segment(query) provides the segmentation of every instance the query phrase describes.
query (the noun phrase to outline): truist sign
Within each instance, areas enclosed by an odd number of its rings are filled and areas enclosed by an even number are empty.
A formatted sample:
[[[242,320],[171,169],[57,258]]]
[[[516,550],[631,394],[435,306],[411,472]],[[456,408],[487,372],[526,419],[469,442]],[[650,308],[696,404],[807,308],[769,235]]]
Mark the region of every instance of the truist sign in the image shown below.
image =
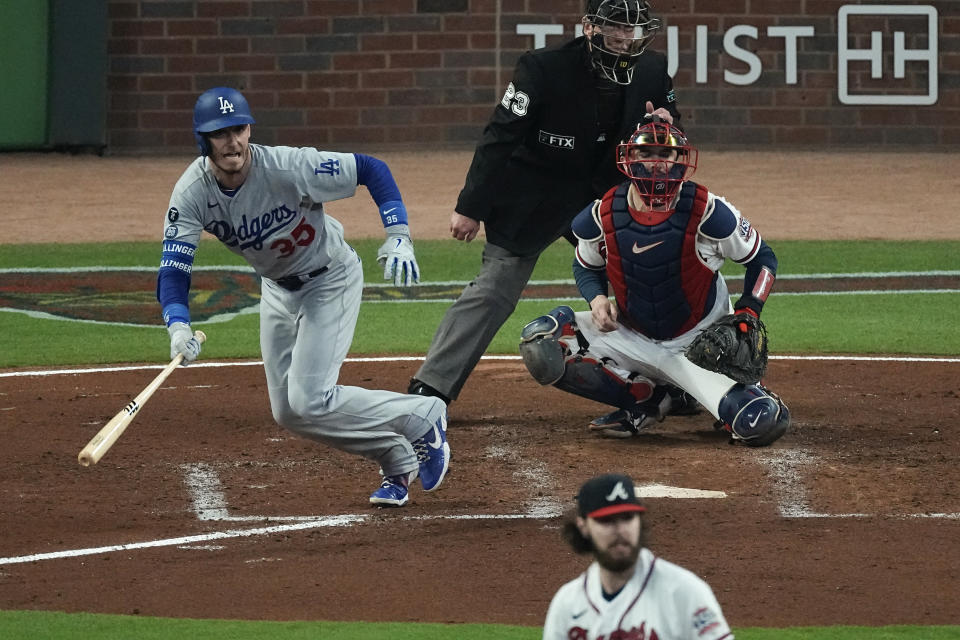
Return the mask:
[[[842,5],[837,12],[837,86],[839,102],[849,105],[934,105],[938,99],[938,12],[932,5]],[[723,79],[727,84],[745,86],[754,84],[761,76],[763,64],[754,43],[761,35],[760,28],[746,23],[728,27],[722,34],[722,52],[746,66],[746,72],[723,69]],[[803,39],[818,35],[814,25],[773,25],[765,28],[763,36],[783,42],[784,82],[789,85],[798,83],[798,53]],[[695,83],[708,83],[708,56],[712,54],[708,44],[708,25],[695,25]],[[534,36],[534,48],[546,46],[546,35],[563,35],[563,26],[555,24],[517,24],[516,34]],[[666,28],[668,68],[671,77],[677,73],[679,61],[679,27],[671,26]],[[872,87],[883,87],[883,94],[857,89],[853,70],[868,69]],[[888,25],[887,31],[875,29],[878,17]],[[925,77],[927,86],[919,90],[914,81]],[[580,36],[583,30],[579,24],[575,28],[575,35]],[[907,42],[922,42],[922,46],[909,47]]]

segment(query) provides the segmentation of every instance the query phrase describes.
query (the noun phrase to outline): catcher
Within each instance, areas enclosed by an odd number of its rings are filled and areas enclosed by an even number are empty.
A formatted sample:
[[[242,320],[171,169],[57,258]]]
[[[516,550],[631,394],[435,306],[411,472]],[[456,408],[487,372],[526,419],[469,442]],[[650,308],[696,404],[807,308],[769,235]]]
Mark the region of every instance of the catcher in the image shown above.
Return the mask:
[[[655,118],[642,124],[617,150],[618,169],[629,178],[579,213],[571,225],[578,242],[573,269],[579,291],[589,303],[591,311],[575,313],[564,305],[524,326],[519,348],[525,364],[537,381],[617,408],[592,421],[589,428],[607,437],[628,438],[671,414],[696,412],[698,402],[718,420],[716,426],[729,432],[732,439],[753,446],[767,446],[785,434],[790,422],[790,411],[779,397],[759,383],[767,364],[766,330],[759,318],[776,276],[777,260],[773,251],[734,206],[690,179],[697,166],[698,152],[678,129]],[[718,271],[727,257],[746,267],[743,293],[732,307],[726,283]],[[607,298],[608,287],[612,288],[616,301]]]

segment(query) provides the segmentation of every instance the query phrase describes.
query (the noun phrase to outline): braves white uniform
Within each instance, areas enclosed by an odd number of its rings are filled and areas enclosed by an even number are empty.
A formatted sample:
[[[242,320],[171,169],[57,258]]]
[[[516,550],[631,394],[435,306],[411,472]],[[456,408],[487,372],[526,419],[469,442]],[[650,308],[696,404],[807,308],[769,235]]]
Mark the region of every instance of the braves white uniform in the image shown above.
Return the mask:
[[[644,640],[727,640],[734,638],[711,588],[692,572],[653,555],[645,547],[640,553],[634,573],[621,591],[608,601],[602,593],[599,565],[595,562],[580,576],[562,586],[554,596],[547,613],[543,635],[544,640],[610,640],[621,638]]]
[[[589,353],[597,359],[605,358],[606,367],[625,379],[635,372],[658,383],[669,383],[680,387],[692,395],[717,418],[719,402],[735,383],[730,378],[698,367],[685,358],[683,351],[697,334],[723,316],[733,312],[728,289],[719,269],[728,258],[740,263],[748,262],[755,256],[761,244],[761,236],[735,207],[722,198],[708,192],[707,202],[696,236],[695,245],[696,260],[716,274],[713,306],[699,322],[689,330],[672,339],[655,340],[620,322],[614,331],[602,332],[594,325],[590,311],[576,312],[576,326],[589,343]],[[599,206],[582,211],[572,226],[578,238],[576,259],[583,268],[597,271],[606,269],[608,254],[601,221],[598,217]],[[724,229],[730,232],[719,238],[704,230]],[[650,244],[649,255],[662,243]],[[592,216],[593,221],[585,220],[585,216]]]
[[[273,147],[250,144],[251,168],[243,185],[229,196],[220,189],[207,158],[200,157],[187,168],[173,190],[164,231],[164,258],[161,267],[191,271],[193,254],[204,230],[214,235],[232,251],[242,256],[261,277],[260,340],[273,416],[278,423],[299,434],[379,462],[384,475],[401,475],[419,469],[411,443],[447,417],[444,403],[435,398],[338,385],[339,370],[351,344],[361,301],[363,274],[360,258],[344,240],[342,224],[324,213],[323,203],[352,196],[357,186],[356,156],[307,148]],[[303,276],[302,288],[292,292],[275,281],[291,276]],[[177,255],[189,256],[191,260],[179,261]]]

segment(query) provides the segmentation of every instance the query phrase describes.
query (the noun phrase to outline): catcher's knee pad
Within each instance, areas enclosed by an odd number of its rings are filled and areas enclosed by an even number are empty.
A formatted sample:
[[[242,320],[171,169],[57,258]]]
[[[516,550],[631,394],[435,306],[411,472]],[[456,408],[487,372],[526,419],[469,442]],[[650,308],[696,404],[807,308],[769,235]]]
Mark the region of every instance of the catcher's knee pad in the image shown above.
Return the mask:
[[[525,365],[535,380],[542,385],[554,384],[563,376],[566,366],[565,360],[571,351],[568,345],[560,340],[565,336],[577,336],[573,310],[568,306],[559,306],[548,314],[537,318],[526,325],[522,330],[519,350]]]
[[[754,384],[747,385],[739,383],[732,387],[719,403],[718,413],[720,418],[726,425],[734,439],[741,440],[749,446],[766,446],[773,443],[786,432],[790,424],[790,413],[788,408],[778,396],[760,385]]]

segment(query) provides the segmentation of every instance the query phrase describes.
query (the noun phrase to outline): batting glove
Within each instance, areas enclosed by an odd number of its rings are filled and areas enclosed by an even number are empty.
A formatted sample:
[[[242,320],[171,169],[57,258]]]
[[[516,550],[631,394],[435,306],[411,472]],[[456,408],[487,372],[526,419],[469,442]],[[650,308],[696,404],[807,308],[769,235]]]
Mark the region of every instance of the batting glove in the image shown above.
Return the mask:
[[[377,260],[384,268],[384,280],[393,280],[395,286],[409,286],[419,282],[419,268],[415,258],[412,240],[408,234],[390,234],[378,251]]]
[[[183,354],[183,362],[186,363],[196,360],[200,353],[201,349],[200,341],[197,340],[188,324],[181,322],[175,322],[167,327],[170,338],[170,355],[171,359],[175,358],[178,354]]]

